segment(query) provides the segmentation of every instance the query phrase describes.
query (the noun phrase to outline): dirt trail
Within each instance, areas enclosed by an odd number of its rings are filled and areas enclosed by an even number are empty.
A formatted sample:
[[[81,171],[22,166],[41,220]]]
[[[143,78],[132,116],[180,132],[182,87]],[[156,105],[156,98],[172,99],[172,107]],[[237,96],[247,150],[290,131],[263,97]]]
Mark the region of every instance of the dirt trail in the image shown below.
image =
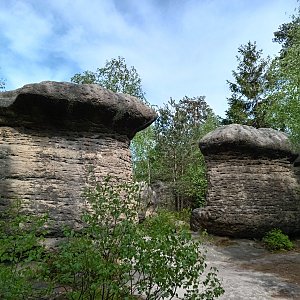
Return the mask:
[[[219,271],[219,275],[222,279],[225,293],[220,299],[224,300],[231,299],[238,300],[248,299],[246,300],[291,299],[300,300],[300,241],[296,241],[296,246],[295,251],[275,253],[271,253],[262,247],[261,243],[249,240],[231,240],[227,238],[214,238],[212,242],[208,243],[204,246],[207,251],[207,259],[208,265],[217,267]]]

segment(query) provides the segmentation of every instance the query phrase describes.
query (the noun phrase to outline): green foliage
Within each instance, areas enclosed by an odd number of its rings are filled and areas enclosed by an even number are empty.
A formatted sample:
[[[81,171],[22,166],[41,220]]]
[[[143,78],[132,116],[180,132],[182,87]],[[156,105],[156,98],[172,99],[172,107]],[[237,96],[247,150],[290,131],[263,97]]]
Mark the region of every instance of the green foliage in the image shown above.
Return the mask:
[[[179,210],[187,206],[198,207],[203,204],[207,181],[206,180],[204,159],[198,148],[198,140],[209,131],[215,129],[219,124],[218,120],[206,103],[203,97],[199,97],[191,98],[185,97],[177,103],[172,99],[163,107],[158,110],[160,116],[156,123],[142,131],[136,134],[131,143],[131,147],[133,163],[134,177],[135,181],[144,181],[150,184],[158,180],[160,180],[170,185],[174,192],[176,200],[173,205]],[[103,68],[98,68],[96,72],[87,71],[76,74],[72,77],[71,81],[79,84],[88,83],[96,83],[115,92],[123,92],[138,97],[147,103],[141,85],[141,80],[134,67],[128,68],[124,58],[119,57],[107,62]]]
[[[133,299],[134,295],[143,295],[148,299],[160,299],[164,297],[173,298],[179,286],[186,289],[186,295],[183,299],[212,299],[224,293],[216,274],[216,270],[212,269],[208,275],[203,275],[202,282],[200,276],[206,268],[204,256],[199,252],[199,244],[191,241],[190,235],[185,231],[175,232],[174,227],[171,222],[166,221],[169,217],[156,217],[152,219],[145,225],[140,225],[136,223],[138,203],[136,187],[131,185],[116,185],[112,188],[110,180],[106,180],[103,184],[89,189],[86,194],[93,210],[83,216],[87,225],[83,233],[77,234],[71,231],[67,234],[68,240],[60,248],[53,258],[51,265],[54,283],[60,283],[66,287],[66,295],[72,299]],[[199,282],[205,286],[203,291],[199,292]]]
[[[52,267],[55,275],[53,281],[66,285],[69,289],[67,295],[73,299],[98,299],[101,295],[102,299],[124,299],[131,294],[127,284],[128,284],[132,278],[131,261],[133,258],[133,252],[132,240],[137,239],[137,234],[135,222],[136,216],[135,209],[137,204],[133,196],[135,193],[135,187],[126,185],[111,187],[111,183],[107,179],[103,185],[97,185],[88,189],[86,193],[86,196],[93,210],[82,217],[87,226],[82,233],[67,232],[68,241],[60,247],[59,252],[55,254]],[[123,198],[121,194],[127,194]]]
[[[262,241],[263,241],[268,249],[272,251],[285,250],[291,250],[294,246],[292,242],[290,240],[288,236],[283,233],[280,229],[273,229],[267,233],[264,237]]]
[[[176,202],[171,205],[179,210],[185,207],[198,207],[203,204],[206,187],[206,178],[204,158],[199,150],[198,142],[201,137],[218,126],[218,120],[206,103],[203,97],[190,98],[185,97],[178,102],[172,99],[163,107],[158,109],[159,118],[154,124],[142,132],[137,134],[132,143],[135,177],[136,181],[145,181],[150,184],[158,180],[165,182],[172,188],[176,198]]]
[[[268,74],[269,58],[266,59],[262,58],[262,50],[257,50],[256,42],[252,43],[249,41],[248,43],[239,47],[237,59],[238,63],[237,70],[232,72],[234,78],[234,82],[227,81],[230,90],[232,94],[228,101],[229,108],[226,112],[226,118],[223,123],[228,124],[235,123],[253,126],[258,128],[268,126],[265,116],[266,113],[262,104],[266,101],[265,94],[269,83],[268,80]]]
[[[206,272],[205,256],[199,250],[200,243],[192,240],[190,233],[181,227],[174,227],[174,220],[182,218],[182,214],[170,214],[166,212],[149,220],[144,224],[137,224],[137,210],[139,206],[137,186],[133,185],[119,185],[108,178],[103,183],[88,187],[85,195],[91,206],[83,216],[86,226],[81,232],[65,229],[66,238],[55,251],[45,255],[44,250],[39,244],[40,238],[36,236],[44,232],[39,228],[44,224],[45,218],[36,218],[37,222],[33,223],[34,217],[29,218],[22,215],[18,209],[1,216],[0,273],[0,299],[41,299],[45,296],[51,299],[57,296],[57,287],[62,291],[61,297],[72,299],[117,299],[135,299],[139,294],[148,299],[173,299],[177,294],[178,287],[186,290],[184,295],[177,299],[214,299],[224,293],[217,275],[217,270],[213,268]],[[29,221],[31,226],[26,226]]]
[[[298,9],[298,15],[292,17],[292,21],[289,23],[281,25],[280,31],[275,33],[276,41],[282,43],[282,49],[279,56],[273,61],[271,70],[272,80],[272,85],[270,88],[269,95],[268,118],[275,128],[283,130],[290,134],[291,139],[294,143],[299,145],[300,137],[300,71],[299,67],[300,55],[300,6]]]
[[[280,55],[281,57],[285,56],[286,50],[287,50],[292,47],[295,43],[295,38],[294,34],[298,29],[300,22],[300,16],[299,14],[300,10],[300,6],[295,10],[297,15],[293,15],[291,21],[287,23],[281,24],[278,29],[278,31],[274,32],[274,36],[273,41],[278,43],[282,45],[282,50],[281,48]]]
[[[162,227],[167,226],[174,229],[178,231],[183,230],[188,230],[189,228],[189,224],[190,220],[191,210],[186,208],[179,211],[171,211],[166,209],[162,209],[158,210],[157,214],[151,217],[152,218],[148,218],[143,222],[143,226],[147,228],[152,227],[154,227],[158,229],[158,227],[162,225]]]
[[[163,107],[158,109],[159,117],[154,126],[154,135],[155,141],[154,145],[155,161],[153,165],[153,179],[165,182],[172,186],[176,199],[174,204],[176,209],[179,210],[185,207],[198,206],[203,200],[206,189],[206,182],[204,158],[199,150],[198,142],[201,137],[218,126],[218,120],[206,103],[204,96],[193,98],[185,97],[178,102],[172,99]]]
[[[41,228],[46,221],[46,217],[36,217],[24,215],[21,210],[21,201],[16,201],[11,208],[0,214],[0,298],[8,300],[29,299],[34,296],[38,298],[46,291],[41,291],[34,289],[34,284],[39,279],[37,271],[41,269],[43,260],[44,248],[40,245],[44,232]]]
[[[137,97],[145,102],[145,94],[142,89],[141,83],[141,79],[135,68],[132,66],[128,68],[125,61],[125,58],[119,56],[117,59],[112,59],[106,62],[105,66],[96,70],[96,72],[89,71],[85,71],[82,73],[77,73],[71,78],[71,82],[79,84],[92,84],[90,83],[98,84],[114,92],[118,92],[128,94]]]
[[[149,247],[147,253],[146,261],[150,261],[154,258],[157,262],[150,269],[155,278],[156,284],[162,284],[168,289],[167,293],[156,293],[162,297],[171,297],[176,296],[176,290],[178,286],[186,289],[186,293],[182,299],[213,299],[224,292],[217,278],[216,269],[211,269],[207,275],[201,278],[200,274],[204,275],[203,272],[206,267],[205,258],[199,251],[200,243],[196,241],[192,241],[191,236],[184,225],[177,222],[182,221],[182,217],[186,218],[186,214],[190,213],[186,210],[184,216],[180,213],[172,213],[168,211],[161,211],[159,214],[145,221],[142,226],[145,228],[145,232],[149,238]],[[205,287],[202,293],[198,290],[201,285]],[[164,272],[168,273],[161,277]],[[152,257],[153,249],[155,254]]]
[[[137,133],[131,143],[130,147],[132,154],[133,168],[133,172],[135,181],[144,181],[149,184],[152,182],[155,163],[156,152],[155,151],[155,137],[154,126],[152,125]]]

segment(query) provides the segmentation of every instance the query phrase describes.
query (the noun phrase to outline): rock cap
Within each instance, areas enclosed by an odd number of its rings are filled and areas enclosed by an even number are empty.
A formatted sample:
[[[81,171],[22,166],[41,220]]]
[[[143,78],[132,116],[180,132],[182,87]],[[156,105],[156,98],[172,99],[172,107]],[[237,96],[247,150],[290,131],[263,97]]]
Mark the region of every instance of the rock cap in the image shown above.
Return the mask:
[[[78,130],[78,128],[90,130],[96,130],[100,127],[127,135],[130,139],[139,131],[150,125],[157,117],[155,111],[136,98],[126,94],[116,93],[101,87],[97,84],[82,84],[80,85],[66,82],[45,81],[38,83],[28,84],[18,89],[0,93],[0,125],[6,125],[11,126],[16,125],[45,126],[52,125],[64,128]]]
[[[273,154],[275,153],[285,155],[298,156],[292,151],[292,146],[287,135],[285,133],[269,128],[263,128],[257,129],[251,126],[235,124],[222,126],[204,136],[199,142],[199,146],[203,154],[216,153],[222,152],[227,150],[240,151],[246,150],[258,152]]]

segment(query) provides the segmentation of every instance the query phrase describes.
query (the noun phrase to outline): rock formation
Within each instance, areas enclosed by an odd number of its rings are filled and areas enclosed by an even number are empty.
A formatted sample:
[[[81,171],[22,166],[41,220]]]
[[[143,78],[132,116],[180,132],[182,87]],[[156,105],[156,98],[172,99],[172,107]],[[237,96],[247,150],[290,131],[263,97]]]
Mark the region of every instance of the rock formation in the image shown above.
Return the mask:
[[[294,172],[298,177],[299,183],[300,181],[300,154],[294,162]]]
[[[166,209],[173,210],[174,208],[175,199],[172,189],[170,185],[161,181],[157,181],[150,184],[143,182],[138,182],[139,188],[139,195],[141,203],[141,210],[139,214],[140,223],[148,217],[152,216],[157,213],[158,209]]]
[[[121,181],[129,181],[132,176],[131,157],[129,147],[130,141],[138,131],[143,129],[152,123],[156,117],[156,113],[137,99],[128,95],[114,93],[94,84],[84,84],[80,85],[58,82],[42,82],[37,84],[30,84],[16,90],[0,93],[0,207],[4,208],[13,199],[18,198],[25,201],[24,209],[35,212],[49,212],[52,223],[50,227],[52,235],[59,234],[62,224],[68,224],[74,227],[80,227],[80,214],[85,204],[82,193],[86,180],[91,169],[97,179],[110,175]]]
[[[208,187],[206,198],[206,206],[193,211],[191,221],[192,229],[206,228],[209,232],[219,235],[224,235],[238,237],[260,237],[272,228],[281,228],[286,234],[295,235],[300,235],[300,183],[299,178],[295,173],[295,168],[293,164],[297,156],[292,150],[287,137],[284,133],[269,129],[256,129],[252,127],[234,124],[221,127],[206,135],[200,142],[200,148],[205,158],[207,167]]]

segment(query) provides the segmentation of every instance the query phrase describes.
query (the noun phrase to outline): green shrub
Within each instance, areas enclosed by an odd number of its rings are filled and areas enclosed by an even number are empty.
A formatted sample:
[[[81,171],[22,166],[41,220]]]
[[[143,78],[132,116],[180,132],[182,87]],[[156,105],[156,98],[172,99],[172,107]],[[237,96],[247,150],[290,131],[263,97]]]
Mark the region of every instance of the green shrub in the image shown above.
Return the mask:
[[[42,299],[45,295],[52,300],[59,295],[64,299],[85,300],[101,299],[105,300],[134,299],[138,296],[143,296],[146,300],[159,299],[172,299],[177,296],[178,288],[183,288],[186,292],[180,299],[213,299],[224,293],[215,268],[208,270],[205,261],[205,256],[199,251],[200,243],[192,240],[190,234],[186,229],[174,227],[174,217],[167,213],[152,218],[144,224],[138,224],[137,212],[139,207],[138,194],[136,185],[118,184],[113,185],[109,178],[102,183],[90,187],[85,194],[91,208],[82,217],[86,225],[82,231],[65,230],[66,239],[57,249],[45,255],[43,247],[39,247],[41,219],[36,223],[16,212],[1,217],[0,266],[0,298],[9,300],[22,299]]]
[[[167,225],[177,230],[188,230],[189,228],[190,210],[188,209],[183,209],[180,211],[172,211],[165,209],[159,209],[157,213],[151,217],[146,219],[143,223],[144,228],[157,224],[161,224],[156,227],[163,227]]]
[[[67,234],[69,240],[61,246],[52,263],[53,275],[53,281],[68,287],[66,294],[70,299],[133,299],[137,295],[142,295],[147,299],[171,299],[176,296],[178,288],[182,287],[187,291],[183,299],[213,299],[224,292],[218,279],[216,269],[211,269],[207,274],[203,274],[206,269],[205,258],[199,251],[199,243],[192,241],[189,233],[185,230],[176,231],[170,215],[166,213],[149,219],[145,224],[137,224],[138,201],[136,188],[131,185],[115,185],[113,188],[107,179],[104,183],[88,190],[86,196],[93,209],[83,217],[87,225],[83,233],[77,234],[71,231]]]
[[[0,298],[8,300],[27,299],[34,296],[38,299],[41,295],[41,291],[34,290],[34,284],[39,280],[38,275],[38,271],[41,267],[43,263],[44,248],[39,243],[43,237],[43,232],[41,229],[47,219],[46,216],[41,217],[27,216],[21,211],[21,202],[17,201],[9,208],[0,214]]]
[[[285,250],[291,250],[294,246],[292,242],[290,240],[288,236],[283,233],[280,229],[273,229],[267,233],[262,240],[265,244],[268,249],[272,251]]]

